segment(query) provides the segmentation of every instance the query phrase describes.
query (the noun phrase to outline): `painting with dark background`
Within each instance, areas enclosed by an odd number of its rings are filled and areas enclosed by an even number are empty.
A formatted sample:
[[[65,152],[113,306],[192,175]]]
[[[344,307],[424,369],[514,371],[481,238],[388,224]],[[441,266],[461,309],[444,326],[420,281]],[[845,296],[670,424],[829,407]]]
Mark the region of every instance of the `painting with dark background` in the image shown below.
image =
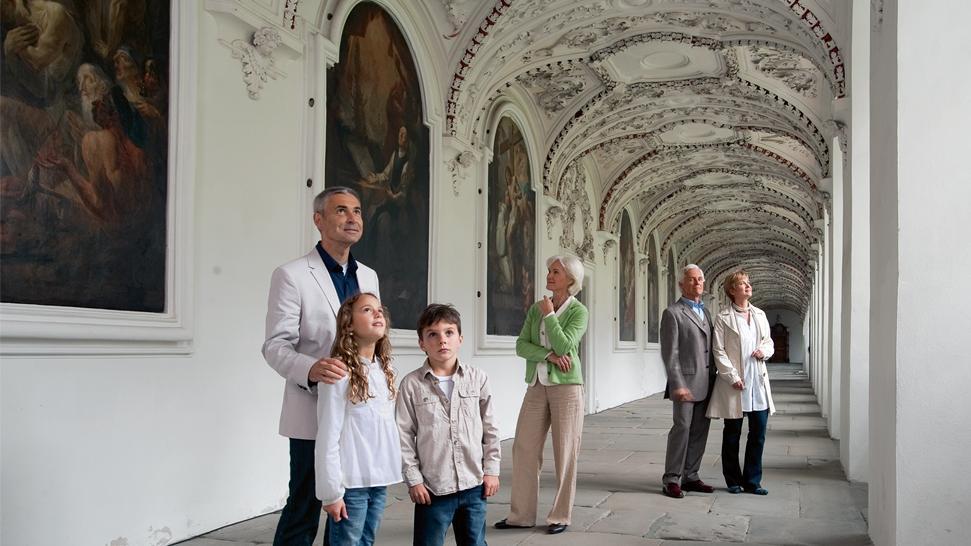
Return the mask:
[[[509,117],[500,120],[496,131],[492,162],[489,167],[488,214],[487,320],[486,325],[487,335],[519,335],[528,307],[535,301],[535,194],[532,189],[528,152],[524,138],[517,125]]]
[[[170,1],[166,0],[77,0],[71,1],[7,0],[1,1],[3,53],[0,72],[0,298],[3,302],[151,312],[165,312],[168,173]]]
[[[649,343],[659,343],[659,279],[660,269],[658,265],[658,257],[654,237],[649,235],[649,260],[647,286],[647,337]]]
[[[680,289],[678,285],[682,279],[681,271],[676,270],[673,248],[668,255],[668,264],[667,303],[668,306],[676,302],[681,296]]]
[[[630,219],[628,214],[625,210],[622,217],[619,250],[620,265],[618,290],[619,302],[618,306],[619,336],[619,341],[636,341],[636,285],[634,244]]]
[[[383,303],[390,309],[393,326],[410,329],[427,302],[429,254],[429,134],[423,123],[422,97],[416,65],[404,37],[390,15],[375,4],[366,2],[357,5],[348,17],[341,38],[339,62],[328,70],[327,143],[325,166],[326,186],[342,185],[352,187],[361,193],[364,211],[364,237],[352,250],[354,257],[377,271]]]

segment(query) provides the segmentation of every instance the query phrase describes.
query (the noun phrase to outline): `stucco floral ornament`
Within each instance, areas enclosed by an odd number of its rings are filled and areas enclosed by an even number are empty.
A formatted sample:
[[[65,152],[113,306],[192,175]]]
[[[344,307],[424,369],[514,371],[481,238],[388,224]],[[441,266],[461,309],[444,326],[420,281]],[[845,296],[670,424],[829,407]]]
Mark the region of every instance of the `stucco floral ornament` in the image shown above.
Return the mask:
[[[220,42],[232,50],[232,57],[240,60],[243,77],[249,97],[254,100],[258,99],[263,88],[269,78],[276,79],[284,74],[275,68],[274,50],[281,44],[282,38],[276,29],[269,27],[262,27],[255,32],[249,43],[240,39],[234,40],[230,43],[220,39]]]
[[[453,192],[456,197],[460,194],[459,186],[466,169],[471,166],[474,160],[474,156],[472,152],[467,150],[460,153],[454,158],[448,162],[448,169],[452,175]]]

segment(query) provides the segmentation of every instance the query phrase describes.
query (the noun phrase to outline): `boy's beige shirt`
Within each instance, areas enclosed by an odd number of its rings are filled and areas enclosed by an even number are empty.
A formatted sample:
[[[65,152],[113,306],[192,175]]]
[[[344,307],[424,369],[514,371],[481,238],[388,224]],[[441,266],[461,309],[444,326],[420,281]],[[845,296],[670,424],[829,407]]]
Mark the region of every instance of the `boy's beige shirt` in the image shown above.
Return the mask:
[[[396,414],[400,435],[403,477],[409,487],[423,483],[430,492],[439,497],[475,487],[483,483],[483,475],[500,475],[500,445],[493,410],[491,393],[486,373],[480,369],[458,363],[453,379],[455,383],[451,400],[446,399],[426,359],[422,367],[408,374],[401,380],[396,406]]]

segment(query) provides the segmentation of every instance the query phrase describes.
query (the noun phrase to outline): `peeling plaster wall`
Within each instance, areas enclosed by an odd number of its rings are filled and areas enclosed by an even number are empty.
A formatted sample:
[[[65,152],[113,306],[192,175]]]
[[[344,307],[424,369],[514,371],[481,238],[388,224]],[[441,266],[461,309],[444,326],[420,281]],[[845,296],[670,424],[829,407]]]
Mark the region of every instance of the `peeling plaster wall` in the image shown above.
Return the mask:
[[[277,60],[286,77],[267,81],[258,100],[250,100],[242,81],[239,62],[216,39],[221,36],[215,20],[199,2],[198,8],[197,163],[194,191],[194,351],[185,356],[4,357],[0,370],[0,456],[2,481],[0,543],[14,545],[110,544],[127,546],[168,544],[283,507],[288,476],[287,441],[276,434],[283,383],[260,356],[269,276],[273,268],[306,252],[312,225],[303,205],[309,191],[304,184],[302,136],[307,125],[304,58]],[[490,355],[476,354],[476,226],[468,220],[477,216],[484,169],[468,168],[457,197],[447,177],[432,182],[434,210],[432,265],[437,281],[432,293],[438,301],[453,303],[463,312],[465,339],[460,357],[490,373],[502,437],[512,437],[523,392],[523,361],[510,352]],[[593,361],[583,363],[594,369],[593,396],[602,410],[664,389],[664,373],[656,347],[616,351],[611,323],[616,306],[613,287],[616,270],[611,258],[605,266],[601,246],[589,262]],[[541,259],[563,250],[546,236],[543,210],[537,216],[537,275],[546,275]],[[397,365],[401,376],[420,364],[413,338],[406,336]],[[445,162],[441,139],[433,139],[433,157]],[[644,292],[644,279],[639,277],[638,296]]]

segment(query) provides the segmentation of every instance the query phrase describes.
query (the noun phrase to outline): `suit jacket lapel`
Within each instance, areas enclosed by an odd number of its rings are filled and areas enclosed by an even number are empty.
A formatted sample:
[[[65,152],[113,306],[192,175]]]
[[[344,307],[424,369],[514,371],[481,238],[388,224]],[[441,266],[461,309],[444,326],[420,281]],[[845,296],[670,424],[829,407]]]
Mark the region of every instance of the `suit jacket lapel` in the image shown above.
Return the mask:
[[[318,252],[315,248],[312,252],[307,255],[309,269],[312,275],[323,292],[336,317],[341,303],[329,273],[323,263]]]
[[[708,329],[705,325],[702,319],[698,317],[691,307],[681,302],[682,312],[700,328],[707,333]]]

